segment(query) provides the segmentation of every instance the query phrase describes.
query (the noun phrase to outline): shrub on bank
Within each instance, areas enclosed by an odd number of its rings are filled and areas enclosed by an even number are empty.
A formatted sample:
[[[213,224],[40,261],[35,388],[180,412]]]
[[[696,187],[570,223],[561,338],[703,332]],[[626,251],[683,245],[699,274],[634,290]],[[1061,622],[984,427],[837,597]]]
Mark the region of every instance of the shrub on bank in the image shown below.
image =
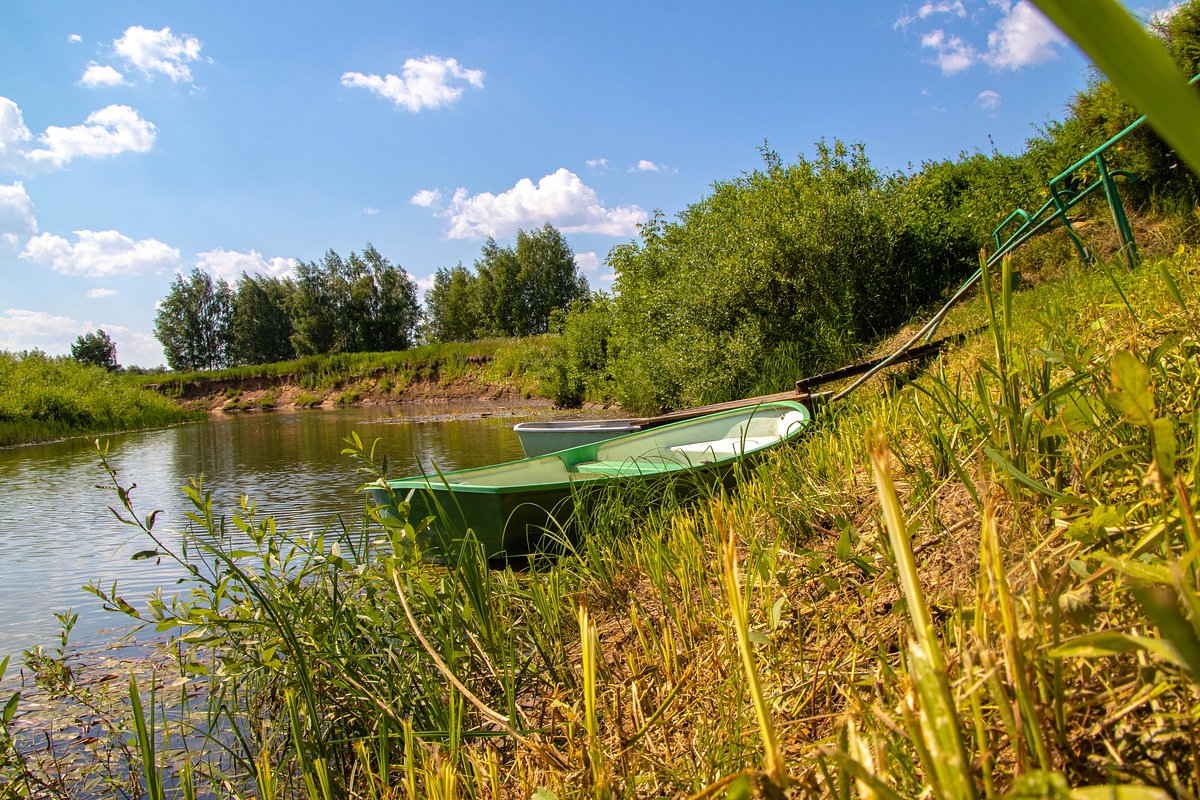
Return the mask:
[[[194,417],[160,394],[134,386],[118,374],[64,357],[52,358],[39,351],[18,353],[0,352],[0,446],[45,440],[74,435],[109,432],[167,425]]]

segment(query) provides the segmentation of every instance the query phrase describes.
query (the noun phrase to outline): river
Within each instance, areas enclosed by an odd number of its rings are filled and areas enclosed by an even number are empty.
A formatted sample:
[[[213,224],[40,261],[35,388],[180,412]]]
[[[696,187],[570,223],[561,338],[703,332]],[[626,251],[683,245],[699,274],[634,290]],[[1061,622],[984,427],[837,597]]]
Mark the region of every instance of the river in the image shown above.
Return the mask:
[[[136,484],[132,497],[140,516],[161,508],[154,529],[168,544],[177,545],[191,505],[181,490],[191,477],[203,475],[204,487],[213,489],[214,511],[232,514],[243,494],[257,501],[259,514],[272,514],[280,528],[312,532],[337,523],[339,515],[350,525],[359,518],[363,498],[354,491],[364,481],[349,458],[340,454],[346,437],[355,431],[367,443],[379,438],[379,453],[387,453],[393,477],[435,467],[446,471],[518,458],[523,455],[510,418],[472,417],[464,407],[416,406],[368,406],[335,411],[301,411],[219,416],[205,422],[164,429],[108,436],[109,459],[123,485]],[[117,635],[108,628],[127,621],[102,610],[97,599],[80,588],[92,580],[109,587],[116,580],[121,595],[140,608],[142,598],[160,584],[167,593],[180,571],[153,559],[131,560],[133,554],[153,546],[138,529],[121,524],[108,508],[119,504],[115,494],[100,487],[107,482],[93,443],[84,439],[0,450],[0,659],[38,645],[53,646],[60,627],[53,614],[71,608],[80,615],[71,640],[84,648]],[[445,416],[439,421],[420,421],[433,415]]]

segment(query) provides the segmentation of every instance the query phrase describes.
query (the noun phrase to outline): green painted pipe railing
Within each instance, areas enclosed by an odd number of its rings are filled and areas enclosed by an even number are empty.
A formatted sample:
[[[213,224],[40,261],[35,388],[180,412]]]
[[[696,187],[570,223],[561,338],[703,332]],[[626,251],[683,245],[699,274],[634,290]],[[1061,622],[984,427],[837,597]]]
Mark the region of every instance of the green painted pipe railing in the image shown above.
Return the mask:
[[[1110,171],[1104,159],[1104,153],[1147,121],[1146,115],[1142,116],[1049,182],[1050,198],[1034,215],[1017,208],[992,234],[997,249],[985,260],[989,268],[999,264],[1005,256],[1055,222],[1061,219],[1081,258],[1090,262],[1093,257],[1073,229],[1067,216],[1069,210],[1095,191],[1104,190],[1122,244],[1121,251],[1130,268],[1137,262],[1136,245],[1115,184],[1115,178],[1122,177],[1132,182],[1137,177],[1123,170]],[[904,344],[890,356],[883,359],[841,391],[816,393],[811,397],[823,401],[835,401],[843,398],[876,374],[901,359],[905,352],[922,340],[929,342],[952,307],[960,301],[979,280],[983,273],[982,268],[972,274],[934,316]],[[1092,163],[1096,164],[1098,177],[1082,190],[1071,189],[1070,180],[1077,171]],[[1021,226],[1002,243],[1000,233],[1016,219],[1022,220]],[[1189,80],[1188,85],[1195,85],[1200,79],[1200,73]]]
[[[1107,200],[1120,243],[1120,252],[1131,269],[1137,261],[1136,243],[1115,182],[1115,178],[1123,178],[1130,182],[1136,181],[1138,177],[1122,170],[1110,170],[1104,156],[1106,152],[1146,122],[1146,114],[1142,116],[1050,181],[1048,185],[1050,199],[1032,215],[1018,208],[996,228],[993,235],[997,255],[1001,256],[1027,240],[1030,229],[1040,230],[1046,223],[1061,219],[1074,246],[1084,261],[1091,261],[1093,256],[1074,230],[1067,213],[1073,207],[1095,192],[1103,191]],[[1091,165],[1095,165],[1097,177],[1082,189],[1071,188],[1077,173]],[[1015,219],[1022,219],[1022,225],[1007,239],[1001,242],[1001,232],[1007,229]],[[1197,84],[1200,74],[1189,80],[1189,85]]]

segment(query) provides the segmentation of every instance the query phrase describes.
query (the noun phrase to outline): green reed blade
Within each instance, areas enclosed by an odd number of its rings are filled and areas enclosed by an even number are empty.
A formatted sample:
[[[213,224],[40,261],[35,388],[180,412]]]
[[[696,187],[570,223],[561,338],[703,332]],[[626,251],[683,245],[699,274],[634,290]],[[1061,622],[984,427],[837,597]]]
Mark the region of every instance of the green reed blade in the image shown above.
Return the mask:
[[[1154,128],[1183,158],[1192,169],[1200,175],[1200,138],[1195,134],[1200,128],[1200,98],[1187,86],[1183,77],[1164,49],[1125,8],[1118,0],[1032,0],[1046,15],[1089,56],[1128,100],[1147,115]]]

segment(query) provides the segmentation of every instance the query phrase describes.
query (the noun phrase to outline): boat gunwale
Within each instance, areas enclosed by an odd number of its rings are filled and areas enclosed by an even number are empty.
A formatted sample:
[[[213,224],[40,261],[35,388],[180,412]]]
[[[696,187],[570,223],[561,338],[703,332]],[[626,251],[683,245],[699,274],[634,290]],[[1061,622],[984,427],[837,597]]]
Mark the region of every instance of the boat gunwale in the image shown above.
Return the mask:
[[[531,492],[568,490],[577,485],[584,486],[597,482],[649,480],[677,474],[697,474],[720,468],[794,440],[812,423],[811,410],[798,400],[773,400],[754,406],[741,407],[634,432],[600,442],[585,444],[549,453],[501,463],[445,472],[435,471],[429,474],[411,476],[385,481],[392,491],[413,490],[495,495]],[[574,471],[574,465],[597,459],[582,458],[570,464],[562,458],[563,454],[591,449],[594,455],[602,445],[610,445],[615,441],[638,437],[655,438],[675,429],[732,416],[744,416],[748,411],[750,420],[760,409],[783,407],[804,413],[805,418],[795,431],[763,445],[706,462],[687,464],[664,470],[648,470],[644,473],[619,471],[615,474],[601,472],[581,473]],[[461,483],[447,479],[451,476],[467,476],[490,470],[553,459],[559,460],[567,471],[566,478],[534,483],[488,484]],[[644,457],[630,457],[626,462],[635,463]],[[384,489],[376,483],[365,488]]]

